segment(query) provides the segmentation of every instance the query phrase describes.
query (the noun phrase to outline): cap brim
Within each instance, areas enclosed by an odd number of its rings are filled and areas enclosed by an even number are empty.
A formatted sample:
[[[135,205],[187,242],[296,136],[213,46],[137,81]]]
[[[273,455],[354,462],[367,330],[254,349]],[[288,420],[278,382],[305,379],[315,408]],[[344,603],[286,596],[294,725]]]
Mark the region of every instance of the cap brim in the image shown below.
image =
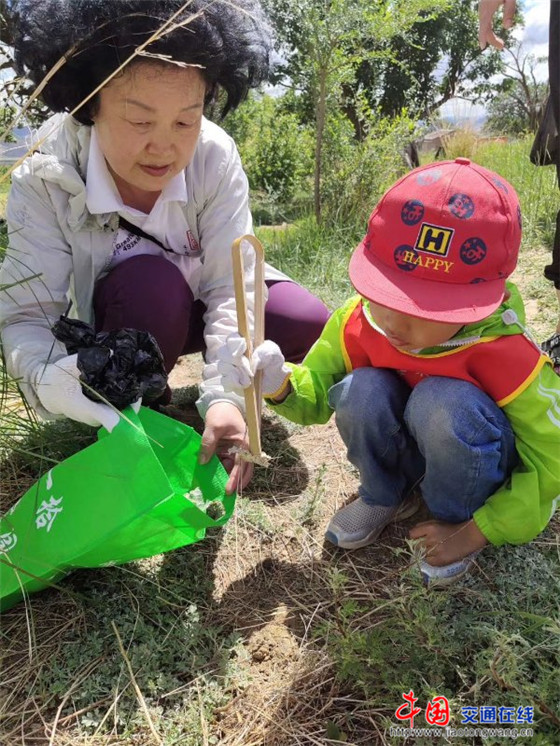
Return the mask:
[[[505,279],[483,281],[466,285],[414,278],[414,270],[407,272],[387,266],[370,253],[366,257],[364,242],[361,242],[355,250],[350,260],[349,271],[350,280],[359,294],[379,304],[412,316],[434,321],[453,323],[473,323],[484,319],[496,310],[503,300],[505,289]]]

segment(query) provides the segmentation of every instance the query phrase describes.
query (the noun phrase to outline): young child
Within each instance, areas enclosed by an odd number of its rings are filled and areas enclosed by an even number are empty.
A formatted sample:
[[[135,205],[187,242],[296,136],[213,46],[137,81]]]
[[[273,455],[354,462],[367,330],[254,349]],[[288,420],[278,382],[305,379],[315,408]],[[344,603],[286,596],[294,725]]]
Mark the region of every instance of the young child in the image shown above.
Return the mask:
[[[255,350],[251,363],[243,356],[244,340],[231,337],[221,353],[219,366],[227,388],[247,387],[255,370],[263,369],[263,390],[270,405],[285,417],[300,424],[325,423],[335,411],[337,427],[360,476],[359,498],[338,511],[327,526],[326,538],[339,547],[354,549],[374,542],[388,523],[411,511],[405,499],[417,483],[434,519],[414,526],[409,535],[420,540],[426,554],[421,570],[427,582],[447,585],[468,570],[484,545],[523,544],[535,538],[549,522],[560,496],[560,379],[553,371],[550,359],[527,337],[523,305],[517,288],[506,280],[516,265],[521,236],[521,213],[515,190],[504,179],[464,158],[427,165],[408,173],[387,191],[371,215],[366,236],[351,256],[349,276],[358,294],[335,311],[301,365],[285,364],[279,348],[268,340]]]

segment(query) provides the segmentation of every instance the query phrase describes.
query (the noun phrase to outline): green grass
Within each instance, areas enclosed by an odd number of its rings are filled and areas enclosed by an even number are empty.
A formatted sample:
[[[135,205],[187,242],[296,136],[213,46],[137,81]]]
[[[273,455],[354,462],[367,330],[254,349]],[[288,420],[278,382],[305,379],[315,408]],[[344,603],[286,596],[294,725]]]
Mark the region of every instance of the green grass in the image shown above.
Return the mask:
[[[537,168],[528,160],[532,138],[527,138],[509,143],[485,143],[477,150],[475,158],[478,163],[499,173],[513,185],[518,193],[521,205],[523,218],[523,236],[522,251],[530,251],[541,244],[551,248],[554,234],[556,214],[560,208],[560,194],[556,182],[556,168],[551,166]]]
[[[365,226],[341,226],[331,230],[317,225],[313,217],[302,218],[295,224],[276,230],[272,228],[257,228],[256,233],[265,246],[266,260],[320,296],[324,302],[332,308],[342,302],[352,291],[347,271],[348,261],[353,250],[363,236]]]
[[[134,746],[161,743],[165,746],[205,746],[209,744],[287,746],[336,743],[371,745],[403,742],[388,736],[402,693],[413,688],[422,706],[435,694],[449,697],[456,727],[461,705],[534,706],[536,735],[529,743],[548,746],[558,744],[560,688],[558,673],[560,639],[557,523],[528,546],[489,548],[480,563],[480,572],[447,593],[426,591],[409,565],[414,552],[401,533],[366,551],[353,554],[324,550],[318,559],[319,524],[334,485],[327,472],[334,455],[326,445],[318,457],[312,434],[306,441],[306,430],[267,414],[263,447],[275,460],[268,471],[258,470],[250,493],[239,500],[236,516],[227,528],[195,546],[122,567],[78,572],[4,615],[0,623],[0,744],[47,743],[54,729],[56,746]],[[532,320],[543,337],[552,331],[556,317],[554,293],[542,276],[560,200],[552,168],[536,168],[528,161],[529,140],[506,145],[488,144],[477,150],[476,161],[502,174],[517,187],[524,213],[524,234],[518,282],[531,306]],[[352,292],[347,275],[348,258],[365,231],[365,224],[320,229],[311,217],[287,226],[257,229],[269,261],[318,294],[333,309]],[[1,511],[5,510],[48,466],[91,442],[92,430],[69,423],[41,425],[21,409],[7,410],[6,401],[15,399],[15,388],[2,371],[4,382],[0,431]],[[252,710],[234,710],[246,690],[250,701],[268,684],[251,652],[251,633],[264,627],[278,608],[288,607],[290,625],[302,651],[295,677],[284,667],[270,673],[270,710],[263,708],[266,728],[259,730]],[[457,746],[478,741],[456,739]]]
[[[342,574],[333,590],[338,598],[333,617],[315,629],[337,661],[338,674],[353,691],[358,691],[371,705],[386,710],[386,727],[396,724],[393,715],[403,693],[413,689],[422,707],[437,694],[449,698],[453,727],[460,727],[461,707],[490,705],[498,707],[533,707],[535,738],[531,743],[554,744],[560,724],[557,707],[560,696],[560,680],[557,669],[560,637],[558,595],[560,588],[558,573],[558,543],[550,530],[549,539],[536,546],[493,548],[485,552],[479,574],[469,578],[460,587],[444,592],[431,592],[422,587],[414,569],[404,572],[399,582],[387,583],[378,597],[356,604],[359,593],[355,579]],[[485,739],[485,743],[499,743],[500,739]],[[396,553],[407,556],[407,552],[400,549]]]

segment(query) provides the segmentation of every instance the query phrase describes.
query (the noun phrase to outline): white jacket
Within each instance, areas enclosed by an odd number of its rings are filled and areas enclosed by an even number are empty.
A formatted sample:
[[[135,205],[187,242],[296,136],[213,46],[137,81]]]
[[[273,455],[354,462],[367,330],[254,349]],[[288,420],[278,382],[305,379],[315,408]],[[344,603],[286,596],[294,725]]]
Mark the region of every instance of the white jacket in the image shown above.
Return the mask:
[[[90,128],[65,115],[58,114],[47,121],[38,133],[40,149],[14,171],[7,206],[9,248],[0,271],[0,321],[1,337],[8,371],[19,383],[30,405],[45,417],[51,417],[41,405],[34,388],[38,375],[45,364],[54,362],[67,354],[63,345],[54,339],[50,328],[73,300],[72,315],[89,323],[93,321],[92,301],[95,283],[104,274],[113,250],[113,235],[118,223],[118,214],[91,215],[87,210],[85,181],[90,141]],[[243,409],[242,399],[223,391],[215,364],[217,351],[227,335],[237,328],[231,261],[231,246],[234,239],[253,231],[248,202],[248,185],[234,141],[219,127],[204,118],[193,160],[185,171],[188,200],[183,208],[190,228],[202,248],[199,286],[196,295],[206,306],[205,322],[206,362],[197,405],[202,417],[213,400],[230,400]],[[253,296],[253,257],[249,251],[244,258],[249,318],[252,322]],[[284,274],[267,265],[266,279],[288,279]]]

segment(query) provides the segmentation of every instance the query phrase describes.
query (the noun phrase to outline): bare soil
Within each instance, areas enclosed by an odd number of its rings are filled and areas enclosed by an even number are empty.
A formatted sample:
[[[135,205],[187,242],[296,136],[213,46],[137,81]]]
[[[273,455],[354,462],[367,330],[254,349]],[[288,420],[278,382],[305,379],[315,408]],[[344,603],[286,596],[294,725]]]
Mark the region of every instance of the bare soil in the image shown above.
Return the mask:
[[[387,586],[408,571],[410,555],[390,551],[405,547],[408,528],[427,516],[425,508],[404,523],[389,525],[377,545],[353,552],[338,551],[322,539],[327,523],[336,510],[354,497],[358,484],[356,472],[347,462],[345,450],[333,420],[325,426],[297,427],[265,412],[263,420],[263,449],[274,458],[267,470],[257,467],[253,481],[239,498],[238,508],[218,541],[201,544],[214,580],[214,593],[204,621],[239,634],[240,640],[228,704],[217,711],[211,723],[201,714],[202,744],[218,743],[222,746],[289,746],[337,743],[373,746],[387,743],[386,735],[378,731],[371,704],[361,701],[335,679],[333,663],[312,634],[324,621],[337,621],[342,598],[351,598],[367,607],[372,597],[383,598]],[[527,314],[539,340],[551,334],[556,321],[555,301],[551,288],[538,280],[548,255],[536,253],[515,274],[526,299]],[[200,430],[201,424],[193,403],[202,368],[201,356],[182,357],[169,379],[175,395],[166,413]],[[7,746],[25,743],[104,746],[118,742],[99,735],[94,741],[78,735],[73,717],[60,721],[55,741],[38,734],[30,741],[28,732]],[[151,744],[157,741],[133,733],[131,741],[119,739],[118,743]],[[22,494],[24,485],[19,475],[2,475],[12,477]],[[16,636],[15,630],[3,629],[6,639]],[[329,725],[334,723],[338,741],[329,734]],[[31,684],[22,677],[19,682],[23,691]],[[50,731],[43,712],[36,714]],[[22,650],[25,646],[26,632],[22,631]],[[0,689],[0,697],[10,692]]]
[[[353,578],[355,599],[359,599],[364,591],[382,596],[384,582],[407,571],[409,559],[397,560],[387,547],[404,547],[409,527],[430,516],[425,508],[404,523],[389,525],[376,546],[353,552],[338,551],[323,540],[325,527],[336,510],[354,498],[358,484],[357,473],[346,460],[345,449],[333,420],[324,426],[297,427],[264,413],[263,428],[263,449],[274,458],[265,475],[259,467],[245,494],[254,510],[238,510],[213,562],[216,607],[211,613],[215,621],[243,633],[244,652],[239,661],[239,684],[230,703],[218,713],[218,720],[208,730],[225,746],[287,746],[334,743],[326,738],[326,724],[352,716],[353,744],[386,744],[384,733],[378,733],[369,706],[347,695],[334,680],[332,663],[308,635],[310,624],[336,616],[337,575]],[[513,278],[524,295],[528,322],[539,340],[553,333],[557,312],[552,288],[539,278],[549,253],[544,249],[521,262]],[[202,365],[200,357],[181,358],[169,381],[176,392],[199,382]],[[192,424],[197,418],[192,408],[175,405],[176,395],[167,413]],[[535,293],[535,284],[544,289]]]

